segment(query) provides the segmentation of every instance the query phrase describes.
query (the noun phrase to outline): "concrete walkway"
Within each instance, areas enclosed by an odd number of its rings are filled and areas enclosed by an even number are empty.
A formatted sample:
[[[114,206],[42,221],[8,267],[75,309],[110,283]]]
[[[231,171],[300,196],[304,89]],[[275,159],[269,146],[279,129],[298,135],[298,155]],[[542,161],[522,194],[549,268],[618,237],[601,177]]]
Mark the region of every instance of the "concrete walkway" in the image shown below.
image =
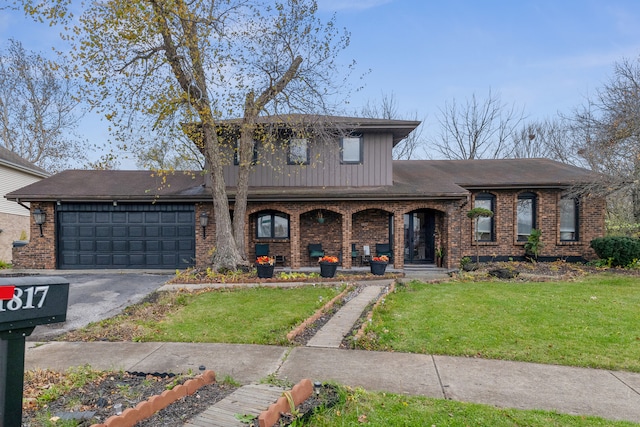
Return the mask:
[[[336,313],[332,317],[308,342],[306,346],[313,347],[339,348],[344,338],[351,330],[353,326],[358,320],[367,306],[372,302],[376,300],[385,287],[390,286],[391,280],[383,285],[371,285],[367,286],[354,298],[348,302]]]
[[[640,374],[635,373],[516,362],[418,354],[343,350],[338,348],[343,333],[348,333],[364,307],[377,297],[385,283],[369,285],[338,312],[306,347],[289,347],[227,344],[69,342],[27,343],[26,369],[40,368],[63,369],[88,363],[96,369],[117,369],[146,372],[178,372],[197,371],[199,366],[214,370],[219,379],[228,376],[245,385],[256,384],[269,375],[296,383],[305,378],[315,381],[333,381],[353,387],[362,387],[368,390],[419,395],[523,409],[543,409],[578,415],[593,415],[613,420],[625,420],[640,423]],[[243,404],[238,405],[238,413],[242,413]],[[266,402],[270,401],[274,395],[268,395]],[[233,426],[238,424],[219,424]]]

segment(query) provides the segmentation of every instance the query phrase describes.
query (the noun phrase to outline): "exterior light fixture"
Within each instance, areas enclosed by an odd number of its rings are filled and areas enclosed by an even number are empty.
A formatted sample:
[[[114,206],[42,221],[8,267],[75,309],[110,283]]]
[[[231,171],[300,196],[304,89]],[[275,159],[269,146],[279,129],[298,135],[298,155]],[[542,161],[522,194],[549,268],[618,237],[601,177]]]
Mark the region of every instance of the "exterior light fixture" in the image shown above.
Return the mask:
[[[319,396],[321,390],[322,384],[320,381],[315,381],[313,384],[314,391],[317,397],[318,396]]]
[[[33,215],[35,224],[39,226],[40,232],[40,236],[43,237],[43,231],[42,227],[46,220],[46,213],[39,208],[37,208],[33,211]]]
[[[203,238],[206,238],[206,228],[208,224],[208,219],[209,217],[207,213],[206,212],[202,212],[199,217],[200,225],[202,228]]]

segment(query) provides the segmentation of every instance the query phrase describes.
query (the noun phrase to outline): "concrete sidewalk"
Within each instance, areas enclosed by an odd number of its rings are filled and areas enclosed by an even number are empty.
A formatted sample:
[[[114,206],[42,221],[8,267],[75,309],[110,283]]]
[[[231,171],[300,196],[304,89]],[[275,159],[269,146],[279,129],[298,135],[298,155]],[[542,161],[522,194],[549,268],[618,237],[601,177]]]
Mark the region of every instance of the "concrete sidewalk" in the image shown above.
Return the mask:
[[[315,347],[285,347],[250,345],[158,343],[54,342],[39,345],[29,342],[27,346],[26,369],[40,368],[63,369],[88,363],[96,369],[117,369],[146,372],[176,372],[198,371],[199,365],[214,370],[220,379],[228,375],[243,384],[256,383],[273,373],[279,378],[296,382],[305,378],[322,381],[334,381],[354,387],[360,386],[368,390],[420,395],[524,409],[547,409],[569,414],[592,415],[614,420],[626,420],[640,423],[640,374],[634,373],[493,360],[414,354],[349,350]]]

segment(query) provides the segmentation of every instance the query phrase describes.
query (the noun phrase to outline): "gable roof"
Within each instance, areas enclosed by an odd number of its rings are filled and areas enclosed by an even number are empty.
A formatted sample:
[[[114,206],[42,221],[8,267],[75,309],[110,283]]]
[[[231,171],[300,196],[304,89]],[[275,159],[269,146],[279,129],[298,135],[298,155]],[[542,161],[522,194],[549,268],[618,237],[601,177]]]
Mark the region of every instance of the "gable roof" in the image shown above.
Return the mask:
[[[545,188],[565,188],[575,184],[593,181],[596,176],[593,172],[547,159],[504,159],[500,160],[398,160],[393,163],[393,185],[369,187],[253,187],[249,189],[249,201],[319,200],[409,200],[465,198],[472,189]],[[10,193],[6,197],[11,200],[34,201],[93,201],[97,202],[122,201],[142,201],[179,202],[210,201],[210,190],[204,187],[204,178],[201,172],[176,172],[166,176],[166,180],[152,171],[114,171],[68,170]],[[235,188],[228,188],[228,194],[232,199],[235,195]]]
[[[48,172],[30,162],[13,152],[2,146],[0,146],[0,165],[2,165],[43,178],[50,176]]]

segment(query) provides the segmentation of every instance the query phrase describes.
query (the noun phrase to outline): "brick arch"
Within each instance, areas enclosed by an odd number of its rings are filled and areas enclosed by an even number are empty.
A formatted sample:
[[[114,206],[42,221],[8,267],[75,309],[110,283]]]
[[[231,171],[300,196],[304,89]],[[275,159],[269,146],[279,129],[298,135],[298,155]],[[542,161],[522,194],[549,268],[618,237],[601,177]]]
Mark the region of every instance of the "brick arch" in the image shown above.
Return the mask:
[[[369,210],[379,210],[385,212],[389,214],[395,214],[395,213],[394,209],[390,207],[386,209],[382,207],[374,206],[368,206],[364,205],[359,207],[359,209],[354,210],[350,213],[353,215]]]
[[[282,204],[274,203],[269,204],[252,206],[247,208],[247,212],[245,213],[249,216],[259,212],[266,211],[273,211],[283,213],[293,217],[294,213],[294,210],[290,209],[283,208]]]

